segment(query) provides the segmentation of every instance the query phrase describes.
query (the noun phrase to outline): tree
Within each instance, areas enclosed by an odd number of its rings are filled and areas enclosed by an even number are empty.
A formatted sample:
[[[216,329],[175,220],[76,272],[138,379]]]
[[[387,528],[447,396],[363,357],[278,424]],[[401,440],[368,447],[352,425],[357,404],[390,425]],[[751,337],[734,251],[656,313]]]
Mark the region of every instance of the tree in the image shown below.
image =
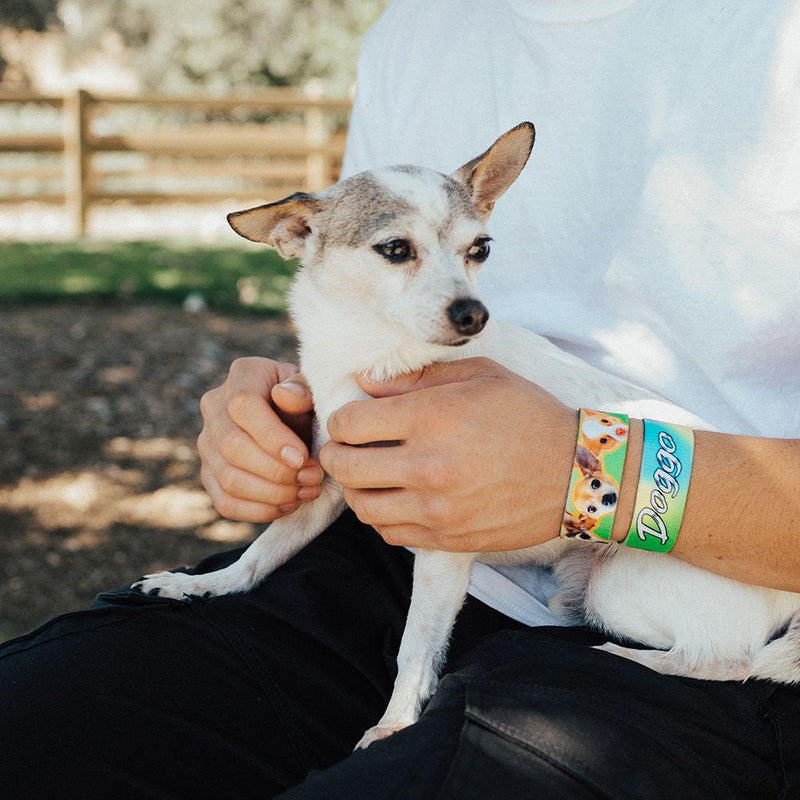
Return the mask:
[[[4,0],[0,6],[0,28],[11,28],[18,31],[27,30],[42,32],[50,25],[57,24],[56,11],[57,0]],[[0,81],[2,81],[7,64],[0,49]]]
[[[0,26],[10,27],[19,30],[27,30],[44,31],[48,24],[54,22],[57,0],[4,0],[0,7]]]
[[[62,0],[58,7],[65,24],[65,38],[68,50],[74,57],[97,45],[104,35],[115,31],[129,51],[131,66],[147,89],[165,92],[201,87],[212,92],[245,87],[297,84],[313,78],[324,79],[332,92],[345,92],[353,81],[358,44],[368,26],[386,6],[387,0],[167,0]]]

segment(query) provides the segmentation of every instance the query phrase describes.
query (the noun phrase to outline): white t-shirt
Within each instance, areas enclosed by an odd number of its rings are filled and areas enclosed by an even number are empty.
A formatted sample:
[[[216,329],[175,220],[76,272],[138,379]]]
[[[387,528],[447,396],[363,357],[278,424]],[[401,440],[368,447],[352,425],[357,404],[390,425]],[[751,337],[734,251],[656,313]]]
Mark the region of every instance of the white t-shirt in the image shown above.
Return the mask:
[[[485,150],[497,136],[526,118],[537,126],[536,143],[528,167],[496,206],[489,226],[495,241],[480,278],[482,295],[492,314],[534,330],[602,369],[649,388],[727,432],[800,438],[800,1],[663,0],[396,0],[370,31],[363,46],[344,175],[385,164],[414,163],[449,172]],[[545,579],[535,570],[511,571],[513,585],[482,564],[474,573],[473,592],[515,618],[534,624],[549,620],[531,595],[546,596]]]

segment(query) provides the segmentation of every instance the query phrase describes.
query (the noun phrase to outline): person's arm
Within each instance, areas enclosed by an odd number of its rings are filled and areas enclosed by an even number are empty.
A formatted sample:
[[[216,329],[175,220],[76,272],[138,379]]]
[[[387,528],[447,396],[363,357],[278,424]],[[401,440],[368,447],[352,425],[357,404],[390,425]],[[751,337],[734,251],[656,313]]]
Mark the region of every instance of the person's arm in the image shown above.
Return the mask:
[[[800,460],[800,440],[763,438],[695,431],[695,455],[684,518],[672,554],[696,566],[748,583],[800,592],[800,519],[793,508]],[[631,420],[627,454],[612,537],[620,542],[626,537],[631,522],[641,461],[643,429],[641,420]]]
[[[345,487],[345,499],[362,520],[374,526],[388,542],[399,545],[457,551],[502,551],[540,544],[558,535],[565,504],[577,434],[577,414],[540,388],[489,360],[471,359],[436,366],[386,383],[362,383],[362,388],[377,399],[352,402],[330,417],[331,440],[320,453],[321,464]],[[694,464],[683,525],[672,554],[695,565],[740,581],[800,592],[800,518],[793,511],[796,477],[800,472],[800,441],[756,438],[697,432]],[[634,419],[614,530],[615,538],[624,538],[632,517],[642,449],[641,421]],[[398,447],[352,447],[378,441],[399,441]]]

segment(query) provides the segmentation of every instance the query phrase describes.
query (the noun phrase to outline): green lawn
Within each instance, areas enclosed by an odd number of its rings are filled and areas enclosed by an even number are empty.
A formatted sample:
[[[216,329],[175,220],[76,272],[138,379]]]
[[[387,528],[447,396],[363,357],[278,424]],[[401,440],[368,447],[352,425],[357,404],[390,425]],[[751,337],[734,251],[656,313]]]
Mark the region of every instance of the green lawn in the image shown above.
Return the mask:
[[[209,307],[228,310],[236,308],[275,313],[285,310],[285,293],[293,273],[293,264],[283,261],[274,251],[182,246],[149,242],[70,242],[66,243],[0,243],[0,303],[60,300],[91,297],[160,299],[180,303],[191,293],[200,293]]]

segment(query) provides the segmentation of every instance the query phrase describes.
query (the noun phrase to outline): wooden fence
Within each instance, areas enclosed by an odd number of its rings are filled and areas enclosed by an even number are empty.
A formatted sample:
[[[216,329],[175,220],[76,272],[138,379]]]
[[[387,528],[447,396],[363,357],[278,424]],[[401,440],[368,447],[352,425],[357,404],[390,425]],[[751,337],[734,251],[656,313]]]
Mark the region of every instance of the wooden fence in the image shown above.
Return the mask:
[[[62,97],[0,90],[0,104],[40,104],[61,111],[61,134],[15,133],[0,129],[0,154],[62,154],[61,166],[7,166],[0,165],[0,184],[23,180],[44,185],[60,178],[63,189],[0,193],[0,203],[33,201],[65,204],[75,235],[86,234],[88,212],[93,205],[121,200],[143,203],[174,202],[204,202],[227,199],[267,202],[297,190],[318,191],[336,180],[344,149],[345,129],[349,100],[308,96],[295,89],[273,89],[253,95],[224,97],[192,96],[110,96],[79,90]],[[144,128],[104,131],[103,120],[124,106],[147,107],[167,121]],[[110,153],[138,153],[146,157],[144,164],[100,165],[98,156]],[[180,188],[186,179],[235,180],[236,187]],[[198,123],[168,121],[185,112],[196,112],[206,118]],[[156,179],[154,188],[134,189],[125,186],[126,179],[140,182]],[[231,115],[246,119],[258,115],[267,121],[231,121]],[[228,116],[228,121],[213,121],[214,116]],[[116,189],[107,185],[115,179]]]

